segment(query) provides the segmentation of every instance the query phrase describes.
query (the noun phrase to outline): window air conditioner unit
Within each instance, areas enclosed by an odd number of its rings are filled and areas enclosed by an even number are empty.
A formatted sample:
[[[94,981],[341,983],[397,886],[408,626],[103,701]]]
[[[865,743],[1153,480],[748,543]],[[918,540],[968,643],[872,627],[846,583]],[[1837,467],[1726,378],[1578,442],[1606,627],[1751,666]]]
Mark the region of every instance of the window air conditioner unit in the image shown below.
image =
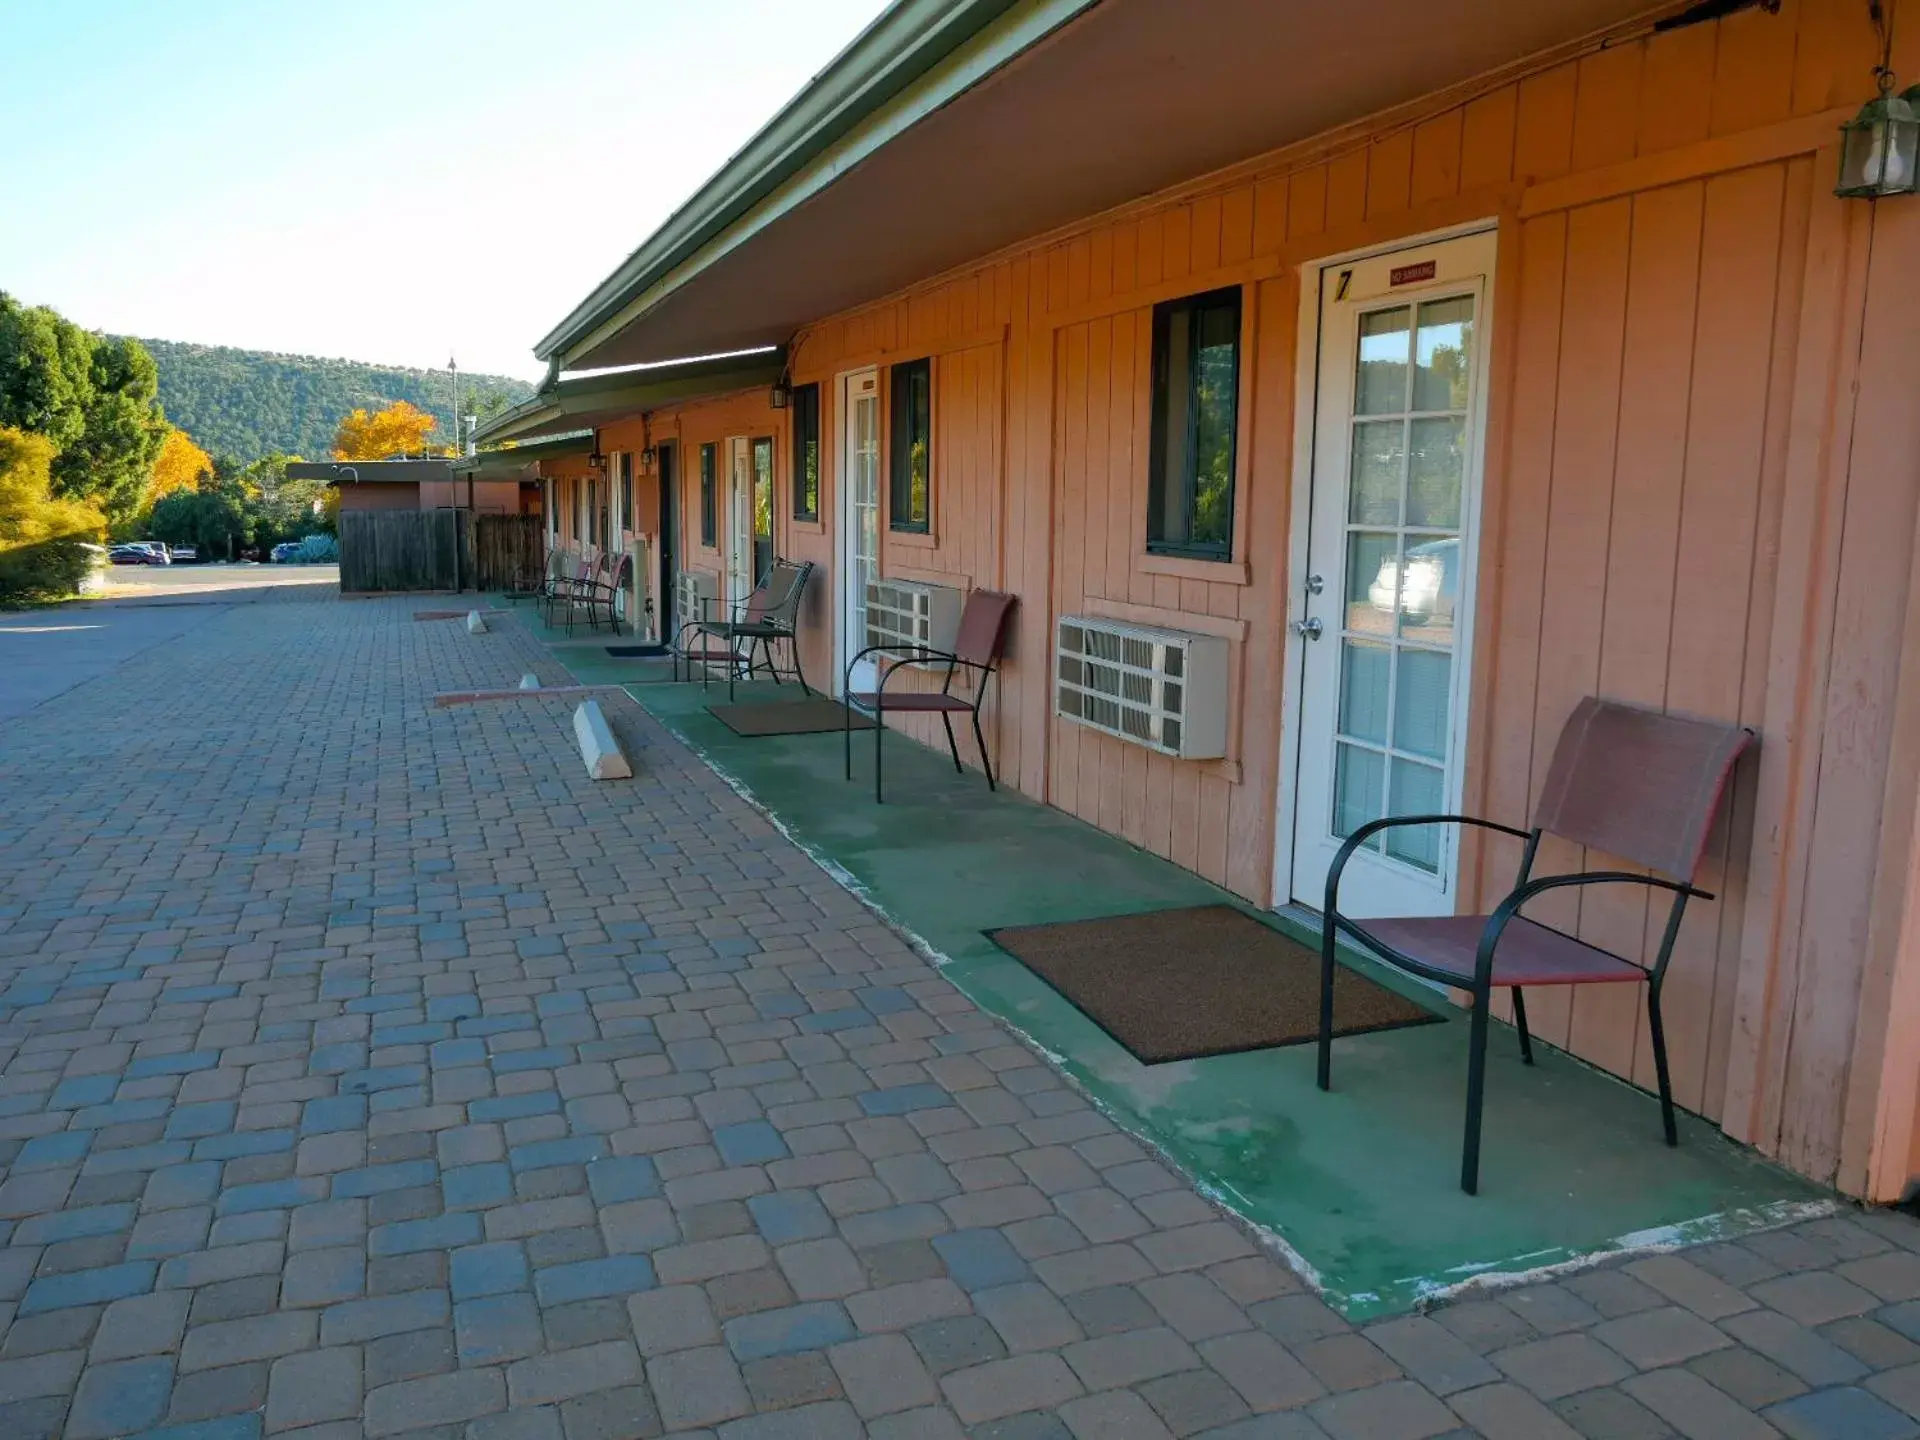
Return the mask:
[[[954,587],[892,579],[869,580],[866,589],[866,644],[916,647],[951,652],[956,641],[959,619],[964,599],[963,593]]]
[[[710,571],[681,570],[677,573],[674,590],[675,623],[682,625],[710,617],[708,603],[717,595],[717,577]]]
[[[1056,714],[1068,720],[1183,760],[1219,758],[1227,751],[1228,642],[1222,637],[1131,624],[1093,616],[1069,615],[1058,618],[1056,632]]]

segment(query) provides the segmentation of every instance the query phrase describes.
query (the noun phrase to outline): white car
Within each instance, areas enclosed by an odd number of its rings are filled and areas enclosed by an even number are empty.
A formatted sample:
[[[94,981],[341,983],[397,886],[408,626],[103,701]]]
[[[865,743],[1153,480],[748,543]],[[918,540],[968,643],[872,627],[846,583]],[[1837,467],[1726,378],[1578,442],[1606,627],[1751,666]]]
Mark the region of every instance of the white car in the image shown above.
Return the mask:
[[[1403,571],[1397,556],[1384,559],[1369,589],[1369,599],[1376,610],[1389,614],[1395,610],[1397,590],[1398,608],[1408,624],[1424,625],[1436,617],[1450,625],[1456,605],[1459,543],[1458,537],[1432,541],[1407,549]]]

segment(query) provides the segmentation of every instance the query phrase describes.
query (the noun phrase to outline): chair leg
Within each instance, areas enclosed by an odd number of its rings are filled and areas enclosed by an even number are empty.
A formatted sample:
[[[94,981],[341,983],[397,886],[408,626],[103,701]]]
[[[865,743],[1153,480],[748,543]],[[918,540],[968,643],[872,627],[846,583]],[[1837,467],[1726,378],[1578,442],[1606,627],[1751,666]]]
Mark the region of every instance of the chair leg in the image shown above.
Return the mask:
[[[949,745],[950,752],[957,774],[963,774],[964,770],[957,748],[957,741],[952,728],[950,717],[947,713],[943,711],[941,717]]]
[[[1490,988],[1476,991],[1470,1030],[1470,1045],[1465,1127],[1462,1157],[1461,1189],[1469,1195],[1477,1195],[1484,1096],[1485,1072],[1490,1003]]]
[[[797,635],[788,637],[788,641],[796,679],[801,687],[805,697],[812,698],[812,692],[805,677],[798,647]]]
[[[971,712],[972,725],[984,772],[991,792],[997,790],[996,778],[990,759],[982,730],[978,708]]]
[[[1516,985],[1511,990],[1515,1021],[1523,1063],[1530,1066],[1534,1064],[1534,1059],[1525,1007],[1523,990]]]
[[[1321,949],[1321,976],[1317,1076],[1318,1087],[1323,1091],[1330,1091],[1330,1074],[1334,1011],[1333,996],[1336,961],[1336,929],[1331,915],[1324,916]]]
[[[852,708],[843,694],[843,724],[844,758],[845,765],[844,778],[849,782],[852,778],[852,730],[851,721],[853,717]]]
[[[1649,1033],[1654,1055],[1661,1102],[1663,1125],[1667,1146],[1678,1148],[1677,1126],[1672,1098],[1670,1075],[1660,1003],[1660,982],[1656,979],[1650,982],[1648,991]]]
[[[875,727],[875,788],[876,804],[883,803],[881,770],[882,758],[882,740],[886,728],[884,722],[884,706],[877,702],[874,715]]]

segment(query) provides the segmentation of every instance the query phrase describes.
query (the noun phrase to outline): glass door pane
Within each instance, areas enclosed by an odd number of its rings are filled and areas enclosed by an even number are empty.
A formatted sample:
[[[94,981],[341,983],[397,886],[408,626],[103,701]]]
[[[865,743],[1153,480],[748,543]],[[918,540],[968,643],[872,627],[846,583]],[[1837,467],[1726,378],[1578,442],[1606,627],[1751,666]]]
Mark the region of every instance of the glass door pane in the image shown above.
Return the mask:
[[[1455,610],[1459,595],[1460,545],[1472,389],[1475,296],[1462,295],[1378,308],[1359,316],[1347,454],[1346,528],[1331,826],[1342,837],[1374,817],[1439,812],[1448,792]],[[1376,851],[1422,871],[1438,874],[1445,858],[1437,828],[1395,831],[1370,843]]]

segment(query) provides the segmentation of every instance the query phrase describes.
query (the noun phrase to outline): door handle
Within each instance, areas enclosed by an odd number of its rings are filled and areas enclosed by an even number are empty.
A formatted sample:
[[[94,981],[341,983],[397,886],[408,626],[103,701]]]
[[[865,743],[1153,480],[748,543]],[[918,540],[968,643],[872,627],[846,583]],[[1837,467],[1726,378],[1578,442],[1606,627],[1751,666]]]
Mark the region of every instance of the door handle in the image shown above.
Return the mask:
[[[1323,632],[1323,622],[1317,617],[1310,618],[1291,622],[1291,629],[1297,635],[1308,640],[1318,640]]]

